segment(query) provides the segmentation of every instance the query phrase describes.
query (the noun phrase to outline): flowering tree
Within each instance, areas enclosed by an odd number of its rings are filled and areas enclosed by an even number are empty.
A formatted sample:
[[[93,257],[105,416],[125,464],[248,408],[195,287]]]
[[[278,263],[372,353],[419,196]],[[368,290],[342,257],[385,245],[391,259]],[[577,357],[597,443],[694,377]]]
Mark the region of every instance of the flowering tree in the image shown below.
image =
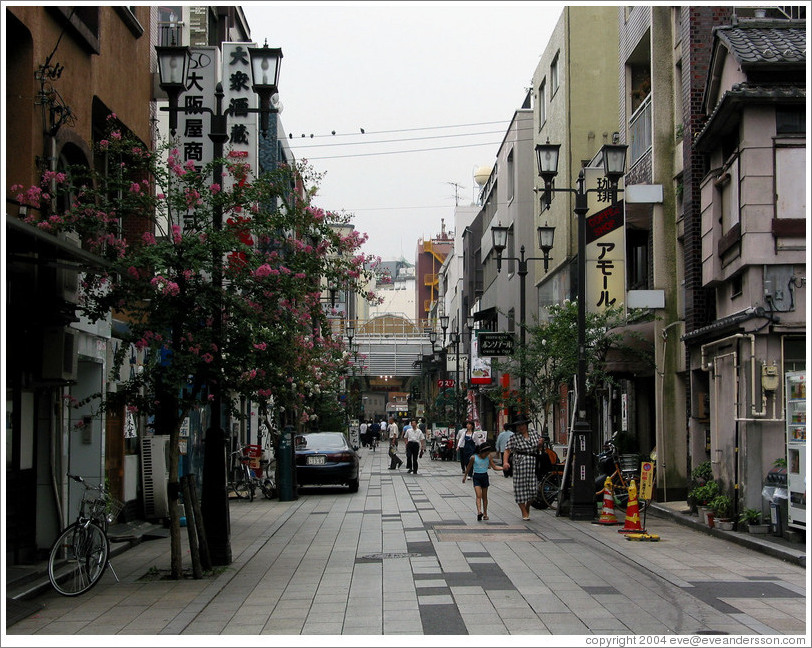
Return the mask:
[[[320,298],[323,282],[344,287],[374,301],[375,295],[363,292],[368,277],[365,267],[374,261],[357,252],[367,237],[346,227],[350,217],[329,213],[311,204],[318,185],[304,186],[315,178],[306,165],[255,175],[237,151],[222,162],[227,188],[211,180],[212,164],[198,170],[191,164],[181,164],[177,150],[169,146],[153,153],[122,130],[112,114],[110,135],[97,143],[97,170],[75,169],[69,174],[45,173],[40,188],[13,187],[20,202],[31,207],[27,221],[48,232],[76,232],[85,247],[104,259],[104,267],[85,268],[79,311],[93,321],[113,315],[128,325],[111,371],[117,377],[133,346],[145,353],[144,369],[119,383],[116,393],[98,395],[107,406],[124,406],[154,418],[155,433],[170,435],[170,513],[173,578],[182,576],[178,495],[178,445],[180,425],[192,407],[212,401],[216,393],[235,393],[262,403],[270,398],[298,417],[288,421],[296,425],[310,416],[309,394],[334,391],[348,359],[339,330],[336,336]]]

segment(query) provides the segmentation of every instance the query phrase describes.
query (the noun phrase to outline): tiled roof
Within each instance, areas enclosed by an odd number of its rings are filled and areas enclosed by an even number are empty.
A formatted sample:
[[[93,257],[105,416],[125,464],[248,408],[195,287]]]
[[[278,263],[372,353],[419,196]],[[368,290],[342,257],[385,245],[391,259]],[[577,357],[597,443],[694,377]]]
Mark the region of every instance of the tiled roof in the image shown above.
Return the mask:
[[[803,63],[806,59],[806,34],[805,27],[799,26],[776,26],[772,27],[758,26],[739,26],[718,27],[716,31],[717,35],[739,62],[751,65],[785,63]]]
[[[716,132],[729,122],[730,117],[733,113],[741,111],[742,107],[750,103],[801,104],[806,101],[806,88],[795,85],[751,85],[743,83],[735,85],[723,95],[722,99],[716,106],[701,131],[695,136],[693,146],[698,151],[704,151],[711,133]]]

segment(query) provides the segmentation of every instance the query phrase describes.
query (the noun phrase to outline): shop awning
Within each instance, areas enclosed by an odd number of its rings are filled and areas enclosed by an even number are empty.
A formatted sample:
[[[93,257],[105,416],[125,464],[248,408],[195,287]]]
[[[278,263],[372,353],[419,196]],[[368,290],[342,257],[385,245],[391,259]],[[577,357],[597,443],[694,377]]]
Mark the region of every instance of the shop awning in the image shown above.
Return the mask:
[[[649,376],[654,374],[654,321],[650,321],[613,328],[609,331],[609,335],[615,336],[619,335],[617,342],[611,346],[606,355],[605,364],[606,372],[622,374],[631,374],[637,376]]]

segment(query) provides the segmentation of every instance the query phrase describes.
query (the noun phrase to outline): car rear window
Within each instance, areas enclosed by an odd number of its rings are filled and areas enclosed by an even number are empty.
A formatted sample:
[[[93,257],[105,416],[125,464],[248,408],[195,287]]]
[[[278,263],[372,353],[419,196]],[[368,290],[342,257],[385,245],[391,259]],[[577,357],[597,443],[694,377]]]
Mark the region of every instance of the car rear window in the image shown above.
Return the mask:
[[[297,436],[295,442],[296,448],[327,449],[341,449],[346,447],[346,442],[342,433],[311,433],[309,434]]]

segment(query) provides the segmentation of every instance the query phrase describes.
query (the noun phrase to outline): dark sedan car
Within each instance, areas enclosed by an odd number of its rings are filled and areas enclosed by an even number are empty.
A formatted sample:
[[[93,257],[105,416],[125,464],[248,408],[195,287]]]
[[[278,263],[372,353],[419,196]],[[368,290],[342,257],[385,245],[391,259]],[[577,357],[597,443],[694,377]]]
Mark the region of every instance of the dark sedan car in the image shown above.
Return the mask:
[[[348,443],[344,433],[323,431],[296,435],[294,442],[296,474],[297,483],[301,486],[314,485],[348,485],[350,492],[357,492],[359,487],[359,458],[356,452]]]

